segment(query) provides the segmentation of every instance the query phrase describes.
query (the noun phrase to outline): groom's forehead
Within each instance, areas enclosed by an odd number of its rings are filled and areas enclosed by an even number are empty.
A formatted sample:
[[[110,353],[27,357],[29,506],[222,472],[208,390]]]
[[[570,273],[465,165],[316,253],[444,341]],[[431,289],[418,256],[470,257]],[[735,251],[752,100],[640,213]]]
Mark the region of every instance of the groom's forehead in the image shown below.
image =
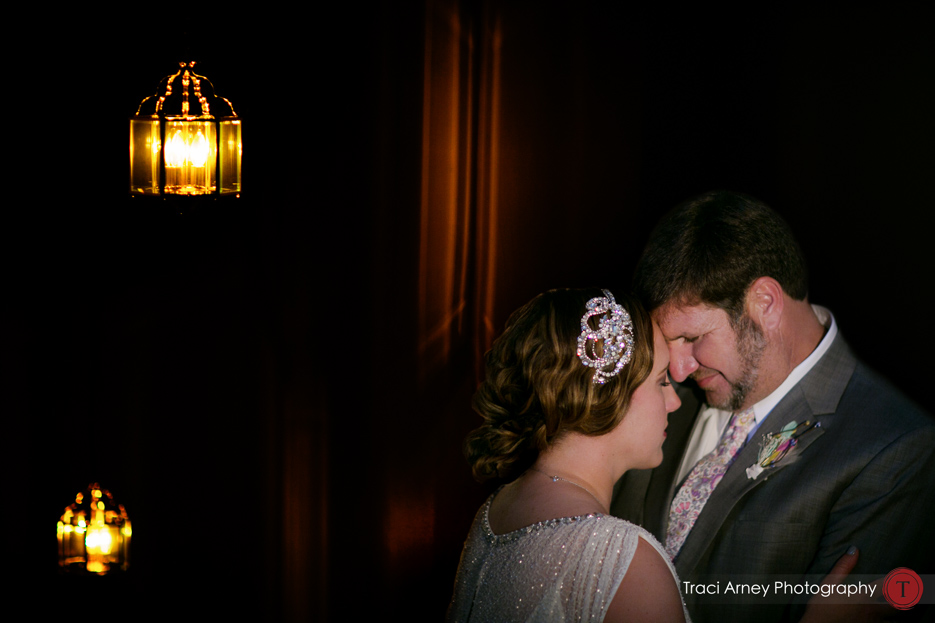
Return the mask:
[[[729,317],[725,311],[717,307],[703,303],[667,303],[652,312],[652,318],[659,326],[665,339],[669,342],[682,338],[693,338],[710,331],[729,326]]]

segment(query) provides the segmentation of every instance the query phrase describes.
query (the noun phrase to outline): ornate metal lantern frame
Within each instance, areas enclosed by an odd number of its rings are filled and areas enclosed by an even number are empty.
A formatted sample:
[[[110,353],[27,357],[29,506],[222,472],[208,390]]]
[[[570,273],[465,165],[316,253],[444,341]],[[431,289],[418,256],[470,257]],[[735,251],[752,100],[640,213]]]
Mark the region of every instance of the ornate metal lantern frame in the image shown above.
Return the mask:
[[[227,99],[215,95],[212,83],[206,77],[193,73],[195,62],[179,62],[180,70],[162,80],[155,94],[142,100],[136,115],[130,118],[130,196],[170,197],[175,196],[240,197],[242,185],[242,122]]]
[[[96,483],[91,483],[86,491],[76,494],[75,502],[66,507],[57,525],[59,552],[59,563],[63,570],[102,575],[112,571],[125,571],[129,565],[129,550],[132,531],[131,523],[123,505],[115,502],[111,493]]]

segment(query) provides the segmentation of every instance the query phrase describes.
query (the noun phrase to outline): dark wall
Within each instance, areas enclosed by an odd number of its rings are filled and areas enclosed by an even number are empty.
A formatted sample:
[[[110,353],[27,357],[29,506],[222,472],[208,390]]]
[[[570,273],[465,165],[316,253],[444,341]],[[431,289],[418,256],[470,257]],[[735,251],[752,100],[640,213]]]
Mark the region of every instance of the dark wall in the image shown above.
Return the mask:
[[[440,3],[402,8],[384,5],[318,11],[311,19],[260,11],[221,22],[216,35],[204,37],[170,29],[154,39],[147,21],[128,18],[119,30],[90,18],[59,20],[37,33],[35,52],[18,58],[20,89],[4,92],[5,108],[17,112],[12,145],[27,145],[9,183],[5,374],[11,493],[27,524],[16,551],[28,565],[23,581],[80,602],[90,586],[130,613],[196,614],[307,621],[400,610],[414,620],[437,620],[446,606],[463,535],[487,490],[472,483],[460,455],[460,441],[477,422],[469,407],[482,323],[499,329],[511,310],[545,288],[597,284],[623,288],[649,230],[664,210],[700,191],[726,186],[760,196],[786,216],[801,239],[813,270],[812,299],[829,306],[856,351],[922,404],[931,404],[921,389],[935,371],[920,339],[929,297],[933,122],[935,52],[919,15],[898,12],[800,16],[781,13],[681,19],[585,7],[554,9],[540,3]],[[417,334],[426,24],[449,29],[454,19],[482,50],[481,24],[497,24],[500,38],[497,271],[489,317],[470,316],[447,357],[421,373]],[[126,195],[127,119],[173,65],[185,45],[245,121],[245,197],[236,204],[185,212],[131,201]],[[97,479],[126,504],[135,527],[132,575],[106,584],[77,583],[57,575],[52,526],[74,493]]]

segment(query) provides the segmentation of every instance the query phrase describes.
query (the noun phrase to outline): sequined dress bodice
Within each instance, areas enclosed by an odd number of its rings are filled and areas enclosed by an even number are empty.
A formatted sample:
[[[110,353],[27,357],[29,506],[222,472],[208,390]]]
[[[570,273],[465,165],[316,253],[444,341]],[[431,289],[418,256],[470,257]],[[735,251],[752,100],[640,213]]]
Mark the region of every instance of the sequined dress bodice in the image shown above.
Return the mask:
[[[641,527],[608,515],[596,514],[548,520],[502,535],[494,534],[489,525],[489,509],[495,493],[485,503],[477,513],[465,544],[456,578],[453,597],[448,612],[448,621],[458,623],[489,621],[559,622],[566,621],[602,621],[613,597],[629,566],[641,537],[653,546],[668,563],[663,548],[653,536]]]

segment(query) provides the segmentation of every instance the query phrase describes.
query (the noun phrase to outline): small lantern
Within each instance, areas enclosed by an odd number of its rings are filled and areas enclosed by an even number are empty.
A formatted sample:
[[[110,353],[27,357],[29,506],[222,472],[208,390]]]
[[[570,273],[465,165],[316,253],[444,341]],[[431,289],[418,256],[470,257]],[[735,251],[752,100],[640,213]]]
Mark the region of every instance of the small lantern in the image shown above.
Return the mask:
[[[129,548],[132,532],[131,523],[123,505],[115,503],[111,493],[94,483],[84,492],[78,493],[74,502],[66,508],[57,525],[59,549],[59,563],[62,568],[69,571],[87,572],[102,575],[115,570],[126,570],[129,564]]]
[[[178,72],[163,79],[154,95],[143,99],[135,116],[130,118],[130,196],[191,196],[238,197],[241,191],[242,125],[229,100],[214,95],[214,87],[206,77],[193,73],[194,62],[182,62]]]

